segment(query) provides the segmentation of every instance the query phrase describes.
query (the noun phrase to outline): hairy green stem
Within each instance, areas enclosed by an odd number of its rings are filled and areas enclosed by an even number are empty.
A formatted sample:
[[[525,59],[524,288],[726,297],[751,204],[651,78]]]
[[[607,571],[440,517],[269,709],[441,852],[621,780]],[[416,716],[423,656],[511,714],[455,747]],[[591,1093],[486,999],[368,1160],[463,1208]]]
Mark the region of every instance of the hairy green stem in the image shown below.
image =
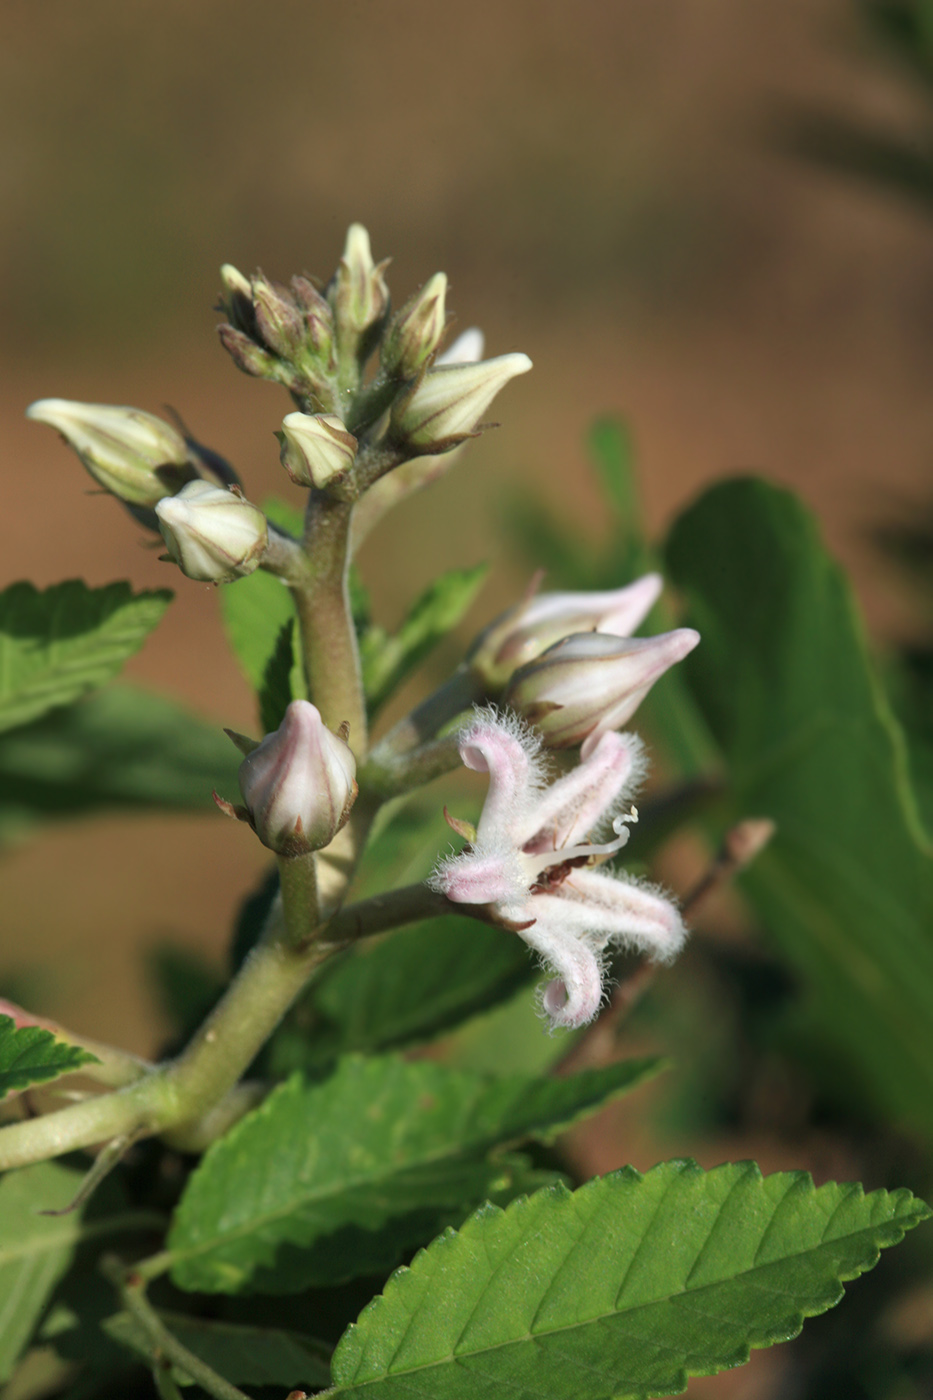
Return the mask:
[[[374,762],[383,764],[400,757],[435,737],[444,726],[485,697],[485,687],[481,678],[464,663],[449,678],[388,732],[374,748],[371,757]]]
[[[296,949],[306,946],[320,922],[315,853],[296,856],[278,856],[278,864],[281,895],[284,936],[289,946]]]
[[[7,1125],[0,1130],[0,1170],[20,1167],[128,1134],[141,1137],[170,1132],[174,1142],[200,1142],[211,1113],[223,1113],[223,1105],[238,1080],[318,967],[336,952],[361,938],[432,915],[455,912],[490,921],[488,908],[452,904],[443,896],[418,884],[345,907],[298,947],[289,944],[281,899],[274,904],[265,932],[223,997],[180,1056],[125,1088],[71,1105],[44,1116]]]
[[[152,1345],[156,1366],[166,1361],[186,1373],[189,1378],[217,1400],[249,1400],[248,1396],[220,1375],[182,1344],[166,1327],[145,1296],[145,1281],[131,1270],[125,1270],[117,1259],[108,1257],[101,1261],[101,1269],[116,1288],[124,1307],[139,1325]]]
[[[349,723],[349,745],[359,759],[367,750],[367,720],[357,639],[351,612],[348,583],[349,558],[348,547],[352,503],[332,500],[321,492],[311,490],[307,509],[303,545],[307,561],[301,577],[288,579],[295,605],[309,694],[329,729],[337,730],[343,722]]]
[[[411,752],[398,756],[381,757],[375,753],[359,773],[360,788],[384,801],[406,794],[461,766],[458,734],[454,733],[425,744]]]

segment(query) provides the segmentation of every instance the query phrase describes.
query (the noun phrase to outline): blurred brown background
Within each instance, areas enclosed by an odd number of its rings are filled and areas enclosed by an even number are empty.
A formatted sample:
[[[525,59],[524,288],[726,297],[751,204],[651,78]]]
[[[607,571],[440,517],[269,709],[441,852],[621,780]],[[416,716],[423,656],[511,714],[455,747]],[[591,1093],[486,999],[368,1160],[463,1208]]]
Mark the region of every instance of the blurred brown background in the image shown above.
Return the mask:
[[[439,267],[448,271],[457,326],[483,325],[489,353],[527,350],[536,370],[507,389],[495,409],[504,426],[475,443],[446,482],[402,511],[363,558],[381,620],[389,624],[438,567],[489,559],[497,565],[474,624],[496,611],[525,577],[498,524],[505,499],[518,488],[542,494],[564,513],[598,530],[598,505],[579,445],[590,419],[608,411],[626,415],[637,437],[648,516],[658,531],[708,480],[750,469],[794,486],[819,513],[832,546],[851,568],[869,620],[880,635],[903,638],[914,624],[905,599],[865,542],[867,525],[927,500],[933,451],[933,244],[927,219],[906,202],[793,155],[783,134],[795,113],[812,107],[849,115],[910,137],[927,117],[922,100],[868,43],[849,0],[474,0],[466,7],[411,0],[252,0],[6,0],[0,11],[0,311],[0,429],[3,580],[73,577],[176,587],[177,604],[129,673],[240,729],[252,727],[252,701],[220,637],[216,597],[168,569],[111,501],[88,493],[89,478],[55,436],[22,418],[27,403],[43,395],[179,409],[196,435],[235,462],[252,496],[292,495],[271,434],[290,405],[281,391],[239,375],[214,339],[217,266],[226,260],[282,278],[299,269],[329,275],[351,219],[366,222],[398,300]],[[144,984],[142,951],[165,939],[221,959],[233,910],[263,863],[258,844],[211,815],[176,819],[119,818],[56,828],[3,857],[0,972],[31,988],[36,1009],[143,1052],[155,1046],[161,1025]],[[753,1393],[755,1367],[734,1382],[733,1394]]]
[[[598,505],[578,444],[596,413],[624,413],[636,433],[649,518],[658,530],[708,480],[750,469],[795,486],[820,513],[833,548],[851,566],[870,622],[883,636],[904,636],[913,624],[905,599],[865,542],[867,524],[927,499],[933,450],[933,250],[927,220],[907,203],[792,154],[783,133],[796,112],[819,106],[910,135],[926,116],[921,99],[869,46],[849,0],[477,0],[465,7],[415,1],[141,0],[5,0],[0,13],[0,297],[5,333],[0,348],[3,576],[46,583],[70,576],[177,587],[177,603],[130,673],[240,729],[251,728],[252,702],[221,640],[215,596],[163,566],[112,501],[87,493],[89,479],[54,435],[23,419],[25,405],[43,395],[179,409],[196,435],[232,459],[253,496],[297,494],[282,474],[272,433],[289,406],[283,392],[239,375],[214,339],[217,266],[226,260],[282,278],[302,268],[328,276],[350,220],[366,222],[398,300],[439,267],[448,271],[457,326],[483,325],[489,353],[525,349],[536,371],[508,388],[496,407],[503,426],[474,445],[442,486],[403,510],[363,559],[381,620],[389,623],[439,566],[491,559],[497,566],[475,622],[493,613],[524,577],[497,525],[505,498],[520,486],[598,530]],[[153,1047],[160,1025],[143,985],[141,951],[166,938],[221,958],[233,909],[263,862],[249,835],[208,816],[173,820],[129,818],[58,828],[4,857],[2,969],[30,982],[42,1011],[143,1051]]]

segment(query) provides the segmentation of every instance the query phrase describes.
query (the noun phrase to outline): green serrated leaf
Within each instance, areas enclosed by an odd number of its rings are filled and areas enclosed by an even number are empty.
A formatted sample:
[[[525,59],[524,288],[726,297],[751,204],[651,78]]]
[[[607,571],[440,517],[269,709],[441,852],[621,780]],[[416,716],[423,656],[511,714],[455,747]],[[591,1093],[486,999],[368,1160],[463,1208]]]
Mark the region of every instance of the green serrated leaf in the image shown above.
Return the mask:
[[[76,1250],[83,1241],[128,1231],[153,1228],[153,1218],[137,1211],[89,1218],[79,1210],[55,1217],[39,1212],[66,1207],[75,1197],[84,1177],[84,1172],[49,1162],[6,1173],[0,1180],[0,1381],[7,1380],[28,1342],[55,1287],[68,1268]]]
[[[76,1071],[84,1065],[100,1062],[96,1056],[80,1047],[57,1040],[53,1032],[35,1025],[17,1028],[14,1018],[0,1013],[0,1101],[10,1093],[19,1092],[33,1084],[46,1083]]]
[[[294,606],[288,589],[276,576],[257,569],[253,574],[219,588],[218,596],[224,628],[231,648],[246,678],[257,693],[261,691],[264,678],[283,628],[294,618]]]
[[[212,809],[211,791],[235,792],[237,771],[241,758],[220,728],[171,701],[133,687],[116,685],[63,710],[54,711],[27,727],[0,735],[0,824],[12,831],[44,817],[75,815],[108,808],[170,807]]]
[[[880,1249],[896,1243],[931,1211],[906,1191],[865,1195],[857,1184],[815,1186],[806,1173],[780,1173],[764,1178],[754,1163],[729,1164],[704,1173],[694,1162],[664,1163],[643,1176],[629,1168],[570,1192],[558,1187],[515,1202],[506,1211],[484,1207],[457,1232],[450,1231],[398,1272],[343,1336],[333,1358],[334,1388],[326,1395],[381,1400],[526,1400],[529,1396],[571,1397],[575,1400],[642,1400],[685,1390],[688,1376],[709,1374],[746,1362],[750,1349],[795,1337],[805,1319],[832,1307],[843,1294],[841,1284],[875,1265]]]
[[[173,595],[167,589],[134,594],[129,584],[121,581],[93,590],[79,580],[71,580],[40,591],[28,582],[14,583],[0,594],[0,731],[27,724],[52,709],[66,705],[113,678],[159,622]]]
[[[158,1318],[178,1341],[225,1379],[235,1385],[263,1385],[316,1390],[328,1385],[330,1371],[328,1360],[330,1348],[301,1333],[195,1318],[180,1313],[159,1311]],[[157,1361],[156,1349],[150,1337],[131,1314],[122,1311],[106,1319],[101,1324],[107,1335],[151,1364]],[[185,1373],[175,1367],[173,1374],[177,1384],[192,1384]]]
[[[733,796],[727,820],[750,815],[773,818],[778,834],[742,879],[743,887],[769,931],[803,976],[810,1012],[860,1072],[880,1111],[903,1116],[929,1134],[933,1132],[933,1062],[927,1050],[933,1015],[933,863],[909,785],[903,737],[873,672],[847,580],[823,547],[813,518],[791,494],[757,480],[735,480],[711,489],[674,527],[668,553],[674,580],[687,596],[702,642],[683,670],[729,763]]]
[[[325,1083],[308,1086],[296,1075],[210,1149],[186,1186],[168,1239],[174,1281],[182,1288],[207,1292],[293,1292],[315,1283],[351,1277],[396,1262],[402,1249],[430,1235],[432,1225],[459,1209],[460,1216],[493,1188],[500,1166],[483,1159],[495,1145],[530,1137],[544,1139],[658,1071],[658,1059],[635,1061],[558,1080],[496,1079],[453,1071],[429,1062],[348,1057]],[[386,1258],[385,1226],[394,1256]],[[412,1230],[399,1228],[407,1216]]]
[[[396,634],[388,635],[380,628],[370,628],[361,638],[361,657],[366,695],[372,710],[378,710],[410,672],[428,655],[432,648],[460,622],[472,604],[487,575],[488,566],[484,564],[473,568],[451,570],[435,580],[415,602]]]

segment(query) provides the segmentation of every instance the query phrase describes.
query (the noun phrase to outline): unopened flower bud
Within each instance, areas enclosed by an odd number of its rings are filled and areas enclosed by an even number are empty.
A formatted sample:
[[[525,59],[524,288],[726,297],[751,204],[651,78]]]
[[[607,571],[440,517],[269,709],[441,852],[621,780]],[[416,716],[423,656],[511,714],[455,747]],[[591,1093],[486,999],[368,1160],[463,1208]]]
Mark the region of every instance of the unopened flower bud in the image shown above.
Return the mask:
[[[248,334],[255,334],[255,318],[252,305],[252,287],[249,279],[231,264],[223,264],[220,269],[220,276],[226,294],[220,308],[226,311],[232,326]]]
[[[372,342],[372,333],[387,314],[389,303],[389,293],[383,275],[387,262],[375,264],[372,257],[368,231],[361,224],[353,223],[348,230],[343,254],[338,268],[328,288],[328,298],[333,308],[339,341],[345,350],[364,354]]]
[[[516,671],[538,657],[562,638],[591,631],[627,638],[641,624],[662,590],[662,578],[657,574],[648,574],[624,588],[603,592],[552,593],[533,596],[500,615],[476,639],[466,658],[473,670],[481,676],[489,692],[494,693],[502,689]]]
[[[408,301],[391,321],[383,341],[380,354],[382,366],[387,373],[403,380],[411,379],[420,371],[437,348],[445,327],[445,303],[447,280],[445,273],[437,273]]]
[[[239,783],[250,821],[263,844],[282,855],[294,856],[326,847],[348,819],[357,792],[355,761],[347,742],[326,728],[315,705],[301,699],[289,704],[282,724],[247,756],[239,769]]]
[[[281,432],[277,434],[281,444],[281,460],[290,478],[298,485],[323,489],[336,478],[343,476],[352,466],[356,455],[357,441],[337,416],[326,414],[310,415],[294,411],[284,418]]]
[[[259,345],[247,334],[233,325],[221,324],[218,328],[218,334],[223,345],[239,369],[250,376],[282,381],[280,362],[277,357]]]
[[[268,530],[265,515],[238,492],[200,481],[189,482],[176,496],[164,498],[156,507],[159,526],[171,557],[186,576],[197,581],[224,583],[252,573],[259,565],[268,543]]]
[[[515,673],[503,701],[539,730],[549,748],[563,748],[580,744],[592,736],[621,727],[630,718],[655,682],[674,664],[684,658],[700,641],[698,632],[687,627],[646,639],[623,638],[596,632],[570,636],[552,646],[537,659]]]
[[[156,416],[132,407],[80,403],[58,399],[43,399],[32,404],[27,410],[27,417],[54,427],[75,451],[84,465],[100,486],[131,506],[150,508],[197,476],[184,440],[175,429]]]
[[[433,367],[393,406],[390,434],[412,454],[440,453],[456,446],[475,433],[482,415],[502,388],[513,378],[530,370],[533,364],[526,354],[513,353],[473,364],[451,364]]]
[[[258,273],[252,280],[252,296],[257,330],[264,344],[277,355],[286,360],[297,358],[302,351],[305,338],[305,328],[303,316],[286,288],[278,286]]]
[[[323,359],[329,357],[333,341],[334,327],[332,309],[326,300],[306,276],[294,276],[291,280],[291,288],[296,303],[304,315],[308,340],[313,351]]]

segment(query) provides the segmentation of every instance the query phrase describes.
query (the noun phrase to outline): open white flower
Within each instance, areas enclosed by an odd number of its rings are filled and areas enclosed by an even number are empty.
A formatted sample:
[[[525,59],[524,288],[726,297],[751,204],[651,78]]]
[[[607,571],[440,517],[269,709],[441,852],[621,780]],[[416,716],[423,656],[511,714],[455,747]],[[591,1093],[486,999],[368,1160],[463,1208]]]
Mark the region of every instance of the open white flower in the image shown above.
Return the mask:
[[[460,754],[466,766],[489,774],[489,788],[478,826],[465,851],[442,862],[430,883],[454,902],[491,905],[499,923],[516,930],[555,975],[543,992],[543,1005],[554,1026],[580,1027],[596,1015],[602,996],[602,969],[609,944],[633,947],[662,962],[675,957],[686,933],[675,905],[657,890],[614,873],[593,869],[627,844],[628,822],[637,819],[629,801],[644,772],[643,746],[637,736],[610,732],[594,735],[581,749],[581,763],[548,786],[545,780],[539,740],[517,717],[482,709],[460,738]],[[607,842],[590,842],[588,833],[607,825],[613,834]]]

